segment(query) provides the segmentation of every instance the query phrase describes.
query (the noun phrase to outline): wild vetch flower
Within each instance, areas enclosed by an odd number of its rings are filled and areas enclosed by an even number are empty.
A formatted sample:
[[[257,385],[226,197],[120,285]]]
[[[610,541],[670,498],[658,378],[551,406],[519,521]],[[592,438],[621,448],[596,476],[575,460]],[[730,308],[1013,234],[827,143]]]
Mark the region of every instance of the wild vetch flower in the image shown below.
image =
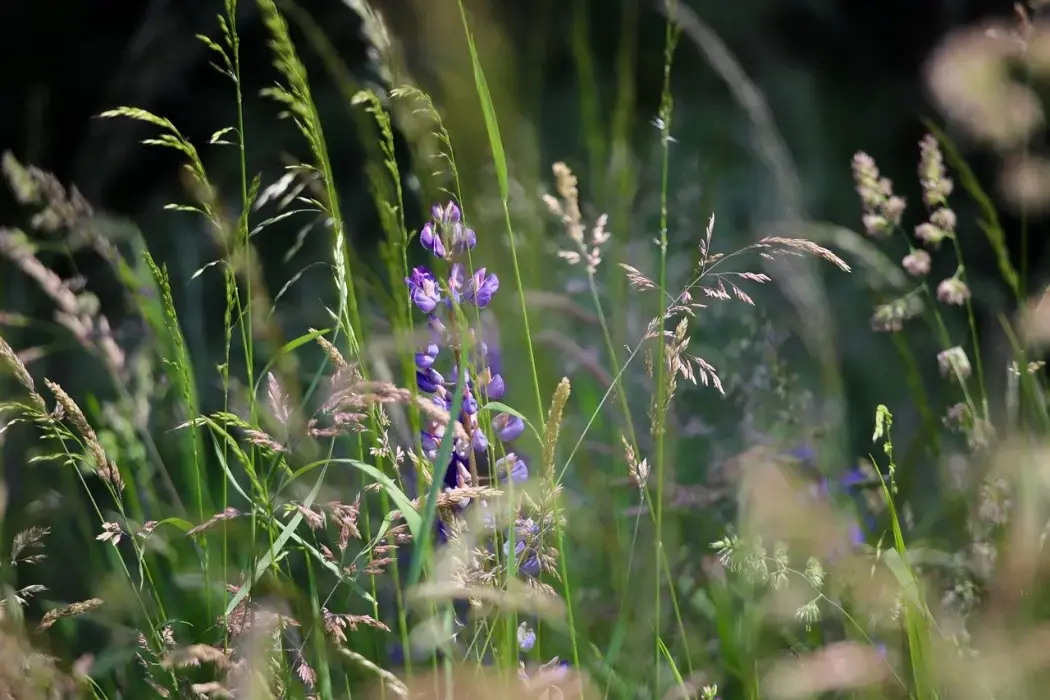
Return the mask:
[[[434,393],[437,389],[443,385],[444,381],[443,377],[432,367],[424,371],[417,371],[417,385],[420,391],[424,393]]]
[[[903,259],[903,266],[908,273],[916,277],[923,277],[929,273],[931,265],[931,257],[926,251],[919,249],[914,250]]]
[[[495,374],[486,382],[482,390],[486,397],[490,400],[498,400],[503,396],[505,389],[504,381],[501,375]]]
[[[947,375],[951,373],[959,379],[964,380],[968,378],[971,374],[971,365],[964,350],[960,346],[956,346],[938,353],[937,357],[938,363],[942,374]]]
[[[452,228],[452,233],[451,237],[452,247],[455,252],[460,253],[473,249],[476,244],[476,235],[474,231],[457,223]]]
[[[447,252],[441,242],[442,234],[454,253],[462,253],[475,247],[476,243],[476,235],[474,231],[464,226],[459,208],[451,200],[444,208],[438,205],[432,207],[433,222],[426,225],[430,227],[428,241],[437,241],[437,243],[428,245],[427,241],[422,242],[424,246],[432,250],[440,257],[447,257]],[[441,244],[440,253],[433,249]],[[426,226],[423,231],[428,231]]]
[[[461,219],[461,212],[457,205],[450,200],[444,208],[439,205],[432,205],[432,213],[434,220],[443,226],[447,226],[460,223]]]
[[[441,237],[440,232],[436,231],[433,222],[428,222],[421,231],[420,236],[420,241],[423,247],[434,254],[437,258],[446,258],[447,252]]]
[[[489,445],[487,438],[482,430],[478,429],[472,430],[472,445],[475,452],[486,452]]]
[[[527,464],[513,453],[510,453],[496,462],[497,471],[500,481],[505,481],[509,479],[516,484],[523,483],[528,480],[529,474]]]
[[[507,413],[501,413],[492,420],[492,427],[497,438],[504,442],[509,442],[514,440],[523,433],[525,426],[522,419]]]
[[[412,275],[405,280],[408,286],[412,302],[424,313],[431,313],[442,300],[436,279],[432,273],[420,266],[413,269]]]
[[[952,277],[943,281],[938,285],[937,292],[937,297],[940,302],[956,305],[964,305],[971,295],[968,286],[961,280],[956,277]]]
[[[520,651],[524,653],[528,652],[534,647],[536,640],[536,635],[535,631],[529,628],[526,622],[522,622],[517,629],[517,637]]]
[[[416,367],[420,370],[429,370],[433,365],[440,351],[436,344],[432,343],[427,346],[425,351],[415,353],[415,361]]]
[[[485,308],[490,302],[493,296],[499,287],[499,280],[495,274],[490,274],[486,275],[486,268],[481,268],[476,271],[471,280],[467,295],[467,299],[475,302],[478,308]]]

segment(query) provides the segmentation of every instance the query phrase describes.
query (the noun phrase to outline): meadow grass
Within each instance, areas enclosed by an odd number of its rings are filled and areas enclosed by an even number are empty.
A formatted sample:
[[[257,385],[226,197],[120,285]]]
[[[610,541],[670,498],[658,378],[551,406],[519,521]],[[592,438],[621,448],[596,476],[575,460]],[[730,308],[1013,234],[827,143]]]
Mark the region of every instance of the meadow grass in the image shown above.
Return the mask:
[[[235,207],[212,179],[203,152],[164,117],[128,105],[100,115],[148,124],[147,146],[173,149],[183,158],[189,200],[167,208],[202,219],[220,256],[186,280],[174,280],[136,234],[116,244],[108,220],[49,174],[5,156],[4,176],[34,231],[0,228],[0,252],[55,305],[54,325],[103,369],[111,391],[79,398],[30,370],[42,350],[0,338],[0,362],[11,377],[2,430],[34,435],[26,462],[61,478],[63,511],[6,535],[0,611],[0,694],[9,697],[427,697],[892,698],[1039,697],[1048,641],[1039,595],[1047,512],[1044,435],[1049,426],[1043,368],[1031,354],[1049,327],[1039,299],[1030,303],[993,203],[947,136],[933,124],[916,150],[922,205],[909,207],[871,157],[859,151],[851,164],[863,232],[840,252],[813,237],[791,180],[798,179],[764,101],[718,38],[686,7],[668,2],[660,108],[655,125],[658,204],[652,228],[632,217],[628,202],[642,175],[626,166],[631,148],[635,36],[623,33],[613,116],[604,116],[581,9],[572,34],[591,177],[610,174],[587,189],[564,161],[541,179],[547,194],[528,202],[498,94],[491,93],[472,15],[457,1],[458,28],[495,187],[487,189],[456,160],[461,131],[445,122],[439,100],[414,83],[380,12],[353,1],[389,91],[356,82],[312,20],[294,5],[258,0],[280,82],[264,91],[300,133],[309,156],[271,183],[247,172],[248,149],[262,148],[246,130],[236,0],[225,0],[215,39],[202,36],[236,101],[236,124],[217,128],[208,145],[238,161]],[[963,527],[940,541],[908,489],[917,460],[901,456],[889,407],[874,406],[871,453],[843,470],[835,452],[844,421],[805,402],[806,388],[781,364],[760,308],[778,284],[803,322],[794,328],[813,349],[833,338],[823,277],[846,277],[858,265],[891,281],[871,313],[871,331],[891,334],[924,422],[925,469],[948,462],[950,442],[966,465],[942,486],[967,504]],[[750,118],[757,149],[776,176],[785,220],[735,251],[722,252],[715,211],[694,231],[674,232],[675,64],[684,46],[706,55]],[[352,250],[321,116],[289,20],[320,55],[365,144],[367,178],[382,231],[378,266]],[[304,269],[271,295],[256,246],[259,234],[304,220],[327,236],[328,327],[295,330],[273,312]],[[1005,400],[992,396],[986,368],[954,201],[969,197],[1021,316],[1000,319],[1013,350]],[[47,265],[53,251],[91,251],[107,264],[141,318],[144,335],[136,344],[119,339],[98,300]],[[173,288],[215,273],[223,279],[224,356],[215,368],[194,357]],[[729,415],[741,449],[690,474],[693,391],[746,413]],[[87,552],[73,566],[90,597],[60,603],[31,573],[45,559],[51,528],[77,533]],[[407,136],[428,221],[416,232],[394,132]],[[723,366],[757,348],[765,355],[759,391],[742,368]],[[937,368],[948,404],[925,394],[920,366]],[[40,510],[3,500],[5,528]],[[917,355],[906,326],[937,344],[935,356]],[[955,273],[933,285],[934,255],[950,260]],[[1023,13],[1015,44],[1033,43],[1034,18]],[[33,320],[4,311],[5,339]],[[217,375],[222,405],[208,405],[200,390]],[[728,323],[747,338],[738,344],[711,331]],[[725,347],[717,362],[702,356],[713,344]],[[823,392],[842,390],[827,368]],[[612,209],[604,214],[587,200],[588,191]]]

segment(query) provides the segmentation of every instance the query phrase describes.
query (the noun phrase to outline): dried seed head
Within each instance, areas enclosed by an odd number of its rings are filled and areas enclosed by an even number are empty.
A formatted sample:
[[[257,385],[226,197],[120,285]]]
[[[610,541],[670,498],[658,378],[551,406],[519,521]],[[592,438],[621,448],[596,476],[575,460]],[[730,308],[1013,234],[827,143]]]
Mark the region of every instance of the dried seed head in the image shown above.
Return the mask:
[[[45,380],[45,383],[54,395],[58,403],[62,408],[66,417],[74,426],[95,460],[96,470],[103,470],[108,468],[109,462],[95,432],[88,423],[83,413],[79,407],[65,391],[57,384],[49,380]]]

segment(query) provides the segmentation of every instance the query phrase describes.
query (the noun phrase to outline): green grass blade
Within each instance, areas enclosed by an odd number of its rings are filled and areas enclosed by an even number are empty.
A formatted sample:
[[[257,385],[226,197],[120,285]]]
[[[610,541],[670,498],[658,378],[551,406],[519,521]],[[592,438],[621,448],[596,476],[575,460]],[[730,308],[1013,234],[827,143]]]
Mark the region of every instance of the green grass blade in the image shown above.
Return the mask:
[[[500,134],[498,123],[485,76],[479,59],[462,0],[459,0],[458,4],[474,74],[476,90],[480,101],[484,120],[492,154],[500,192],[501,199],[506,202],[509,197],[508,171],[505,154]]]

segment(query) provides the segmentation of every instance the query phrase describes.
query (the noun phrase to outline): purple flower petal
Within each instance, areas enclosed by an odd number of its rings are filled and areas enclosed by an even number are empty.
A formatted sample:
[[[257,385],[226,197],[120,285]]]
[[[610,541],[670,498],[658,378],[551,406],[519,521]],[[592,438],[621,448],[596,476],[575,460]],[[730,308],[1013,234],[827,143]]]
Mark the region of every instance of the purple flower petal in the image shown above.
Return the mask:
[[[505,391],[505,386],[504,381],[501,375],[497,374],[492,376],[485,388],[485,394],[489,400],[497,400],[501,398]]]
[[[425,351],[415,353],[415,363],[417,368],[421,370],[427,370],[432,367],[439,353],[439,347],[435,344],[429,344]]]
[[[424,393],[434,393],[438,387],[443,385],[444,381],[443,377],[432,367],[424,371],[417,371],[416,375],[417,385],[420,391]]]
[[[468,299],[473,299],[479,308],[486,308],[499,287],[499,282],[498,277],[494,274],[490,274],[486,275],[486,268],[479,268],[472,277],[468,294]]]
[[[431,313],[442,300],[439,288],[433,274],[424,268],[418,267],[413,269],[412,275],[404,280],[408,286],[411,300],[423,313]]]
[[[526,462],[515,455],[515,454],[511,453],[496,462],[498,476],[501,481],[505,481],[509,478],[514,484],[520,484],[527,481],[529,474]]]
[[[453,301],[458,304],[462,302],[463,293],[465,285],[465,278],[466,274],[465,269],[462,263],[454,263],[451,268],[448,280],[449,293],[451,298],[449,304]]]
[[[488,448],[488,440],[483,431],[479,429],[475,429],[472,434],[472,445],[475,452],[486,452]]]
[[[508,442],[512,441],[521,435],[525,428],[524,422],[521,418],[505,413],[501,413],[494,418],[492,422],[492,426],[497,438],[504,442]]]
[[[528,628],[526,623],[523,621],[517,630],[517,638],[520,651],[524,653],[528,652],[534,647],[536,640],[536,634],[534,630]]]
[[[458,223],[452,226],[451,244],[454,251],[458,253],[462,253],[468,250],[472,250],[476,244],[476,235],[473,230],[465,227]]]
[[[439,258],[444,258],[447,252],[439,232],[435,230],[433,223],[428,222],[421,231],[420,236],[420,241],[422,246]]]

